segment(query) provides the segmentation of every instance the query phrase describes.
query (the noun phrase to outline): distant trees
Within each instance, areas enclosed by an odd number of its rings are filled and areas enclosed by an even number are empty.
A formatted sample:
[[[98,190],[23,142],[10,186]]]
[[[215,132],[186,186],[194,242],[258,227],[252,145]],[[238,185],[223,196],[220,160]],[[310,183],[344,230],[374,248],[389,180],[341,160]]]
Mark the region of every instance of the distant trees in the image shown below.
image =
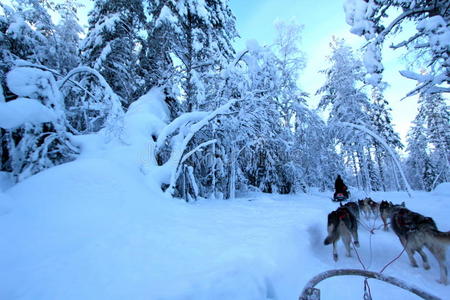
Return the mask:
[[[331,42],[331,54],[328,58],[331,67],[323,71],[326,75],[325,85],[316,92],[322,95],[318,108],[329,109],[328,125],[344,158],[346,165],[350,167],[349,171],[355,175],[356,182],[352,183],[367,190],[385,190],[388,182],[396,182],[388,188],[392,188],[401,184],[394,178],[387,179],[385,170],[388,165],[393,165],[390,161],[391,157],[386,152],[382,145],[364,132],[341,126],[341,122],[352,123],[365,128],[381,136],[387,143],[393,149],[402,147],[399,137],[394,131],[390,122],[389,108],[380,90],[374,90],[370,98],[365,91],[363,79],[364,72],[361,61],[354,55],[352,49],[345,44],[343,40],[335,39]],[[396,169],[391,169],[390,173],[395,176]]]
[[[416,189],[432,190],[438,184],[442,182],[448,182],[450,178],[450,112],[449,107],[444,98],[439,94],[431,94],[423,93],[419,99],[419,110],[413,125],[408,135],[408,146],[407,150],[409,154],[406,163],[410,177]]]

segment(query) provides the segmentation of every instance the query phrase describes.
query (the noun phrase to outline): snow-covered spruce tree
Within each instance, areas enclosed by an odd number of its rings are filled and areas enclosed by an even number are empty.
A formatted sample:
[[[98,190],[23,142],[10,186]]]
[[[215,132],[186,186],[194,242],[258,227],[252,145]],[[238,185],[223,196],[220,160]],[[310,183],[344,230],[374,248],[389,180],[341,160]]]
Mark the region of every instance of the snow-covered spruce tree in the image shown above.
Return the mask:
[[[84,32],[79,22],[77,12],[81,5],[78,0],[67,0],[62,3],[56,4],[55,9],[60,15],[60,20],[55,28],[55,37],[57,41],[55,49],[57,60],[57,66],[54,68],[62,74],[66,74],[71,70],[80,64],[79,48],[80,38],[80,34]]]
[[[394,49],[403,48],[410,52],[417,52],[417,56],[424,59],[423,68],[427,68],[427,75],[422,72],[401,71],[403,76],[418,81],[418,85],[409,95],[425,91],[432,92],[450,92],[450,12],[447,0],[438,0],[434,1],[426,0],[407,1],[389,0],[368,1],[362,0],[347,0],[345,4],[346,20],[351,27],[351,32],[357,35],[366,37],[370,44],[366,47],[365,64],[368,71],[372,75],[369,81],[375,85],[381,84],[381,74],[383,70],[381,52],[382,46],[393,36],[401,32],[404,40],[393,43],[390,47]]]
[[[112,88],[115,93],[119,95],[127,107],[132,100],[137,78],[135,70],[135,66],[137,59],[137,51],[136,47],[138,39],[138,32],[142,27],[145,19],[142,2],[141,0],[135,0],[131,1],[125,0],[96,0],[93,9],[90,13],[89,22],[89,28],[87,34],[81,45],[82,57],[82,64],[90,67],[97,71],[104,77],[106,81]],[[91,81],[86,82],[88,90],[95,90],[96,83]]]
[[[302,105],[297,105],[295,115],[295,120],[294,142],[291,151],[292,163],[295,167],[292,176],[297,186],[295,190],[300,191],[308,187],[317,187],[322,191],[333,189],[334,179],[335,181],[336,170],[344,170],[343,160],[338,154],[335,149],[335,140],[324,121],[313,111]]]
[[[182,83],[183,111],[188,112],[211,107],[207,105],[208,99],[208,85],[213,81],[218,70],[227,64],[234,55],[234,50],[232,46],[232,41],[237,35],[235,27],[235,19],[228,5],[228,1],[216,0],[195,1],[181,0],[175,0],[163,1],[150,1],[151,14],[155,21],[152,30],[163,34],[164,38],[159,38],[159,43],[165,43],[164,48],[168,50],[170,54],[174,56],[179,67]],[[149,35],[155,38],[155,33]]]
[[[371,96],[372,103],[369,112],[374,130],[391,148],[400,150],[403,149],[403,145],[398,134],[395,131],[392,125],[392,118],[390,113],[391,109],[380,88],[373,88]],[[374,147],[373,151],[374,159],[376,163],[377,170],[374,170],[375,174],[372,186],[376,190],[382,190],[384,191],[393,189],[395,186],[389,184],[395,181],[390,177],[396,170],[394,165],[391,160],[391,158],[382,145],[375,140],[373,147]],[[386,172],[390,169],[390,174]]]
[[[432,164],[435,169],[436,176],[433,180],[433,189],[438,183],[450,181],[450,110],[443,96],[439,94],[432,94],[424,93],[419,99],[419,117],[423,118],[426,129],[426,133],[428,142],[432,147],[430,155]]]
[[[221,71],[234,56],[234,50],[231,44],[233,39],[237,36],[234,17],[228,5],[228,1],[206,0],[208,1],[149,1],[147,6],[151,20],[148,26],[148,37],[140,57],[140,62],[144,68],[144,79],[152,86],[156,85],[162,87],[166,95],[167,102],[174,118],[183,113],[200,110],[212,111],[229,100],[222,97],[223,91],[219,93],[221,78]],[[221,124],[212,121],[211,125],[206,126],[192,138],[188,146],[188,152],[194,149],[199,145],[212,139],[217,141],[209,146],[202,154],[194,153],[185,163],[185,173],[180,179],[177,189],[179,195],[186,195],[186,185],[197,186],[199,194],[203,196],[219,196],[223,193],[226,197],[228,189],[223,167],[230,152],[226,150],[226,146],[222,144],[221,133]],[[161,160],[166,161],[168,153],[161,153]],[[182,88],[180,92],[176,92],[178,88]]]
[[[414,189],[419,190],[426,190],[430,192],[434,176],[430,176],[430,171],[432,171],[431,160],[429,154],[429,149],[428,140],[426,134],[426,129],[424,125],[424,119],[422,115],[418,114],[413,122],[413,126],[409,130],[407,139],[408,145],[406,149],[408,153],[408,156],[405,163],[408,179]]]
[[[339,123],[344,122],[355,123],[363,126],[367,128],[371,128],[371,122],[368,113],[370,105],[367,95],[361,91],[361,79],[363,76],[362,64],[354,55],[351,48],[345,44],[343,40],[334,38],[330,45],[332,53],[328,58],[331,65],[328,69],[323,71],[326,75],[326,82],[316,93],[322,95],[318,108],[325,109],[330,107],[328,122],[329,127],[336,135],[338,142],[347,162],[351,163],[356,179],[356,184],[360,187],[370,190],[370,178],[368,172],[367,161],[369,157],[367,152],[372,142],[371,139],[364,134],[355,130],[340,127]],[[344,170],[334,170],[338,173]]]

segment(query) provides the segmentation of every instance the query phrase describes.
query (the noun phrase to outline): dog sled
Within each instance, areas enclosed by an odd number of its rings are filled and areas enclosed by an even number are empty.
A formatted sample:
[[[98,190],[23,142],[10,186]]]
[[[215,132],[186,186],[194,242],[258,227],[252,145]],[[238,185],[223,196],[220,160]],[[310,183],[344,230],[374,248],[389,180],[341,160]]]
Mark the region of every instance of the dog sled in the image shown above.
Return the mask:
[[[350,196],[350,192],[348,190],[347,193],[340,192],[333,195],[332,201],[335,202],[343,202],[348,200]]]

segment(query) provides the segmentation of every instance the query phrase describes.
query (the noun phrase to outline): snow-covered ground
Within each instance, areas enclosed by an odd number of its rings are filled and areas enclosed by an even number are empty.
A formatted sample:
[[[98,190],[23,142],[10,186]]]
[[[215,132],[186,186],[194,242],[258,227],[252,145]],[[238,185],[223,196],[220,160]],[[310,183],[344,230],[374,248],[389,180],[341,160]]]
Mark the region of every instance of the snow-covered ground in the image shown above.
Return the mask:
[[[339,242],[339,262],[332,260],[332,247],[322,245],[326,233],[326,215],[337,206],[329,200],[330,193],[317,193],[284,196],[263,194],[244,195],[234,201],[220,200],[202,200],[192,203],[167,198],[160,192],[149,187],[138,173],[110,160],[99,158],[84,158],[45,171],[30,178],[0,194],[0,299],[277,299],[297,299],[305,283],[317,273],[334,268],[361,268],[354,254],[350,258],[345,256],[343,245]],[[378,201],[385,199],[395,202],[405,201],[409,208],[434,218],[439,228],[446,231],[450,229],[448,198],[449,188],[444,186],[432,193],[417,192],[411,200],[405,193],[376,193],[371,196]],[[360,243],[359,254],[369,270],[377,271],[401,252],[402,247],[392,232],[377,231],[372,235],[360,227]],[[405,254],[383,272],[410,283],[444,299],[450,295],[450,287],[438,284],[439,273],[436,260],[430,254],[431,270],[412,268]],[[359,277],[337,277],[319,283],[322,299],[361,299],[363,295],[363,279]],[[420,299],[414,295],[381,282],[369,280],[374,299]],[[378,220],[363,221],[369,225],[382,223]]]

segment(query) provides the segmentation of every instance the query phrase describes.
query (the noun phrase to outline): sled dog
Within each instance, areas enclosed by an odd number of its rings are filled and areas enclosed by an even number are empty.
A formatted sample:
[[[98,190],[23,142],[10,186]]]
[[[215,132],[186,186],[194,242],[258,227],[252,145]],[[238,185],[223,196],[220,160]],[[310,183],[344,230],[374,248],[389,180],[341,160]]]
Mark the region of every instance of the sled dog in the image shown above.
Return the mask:
[[[357,203],[353,202],[349,202],[345,204],[344,207],[347,207],[349,210],[357,220],[359,219],[360,215],[359,205]]]
[[[392,206],[390,209],[390,220],[392,229],[398,237],[402,245],[404,246],[409,258],[410,262],[413,267],[418,267],[416,260],[414,258],[414,253],[417,251],[420,255],[423,261],[423,266],[426,270],[430,268],[427,257],[422,248],[425,246],[435,257],[439,263],[440,273],[440,279],[437,281],[445,285],[448,283],[447,278],[448,273],[446,263],[446,247],[450,242],[450,232],[443,232],[439,231],[433,219],[412,211],[400,206]]]
[[[372,199],[368,197],[361,200],[358,200],[358,204],[360,209],[363,213],[365,218],[368,219],[369,219],[372,214],[375,218],[378,214],[378,210],[379,204]]]
[[[328,220],[327,224],[328,234],[324,241],[325,245],[333,244],[333,257],[334,261],[338,261],[338,256],[336,246],[337,241],[342,238],[344,245],[346,249],[346,254],[349,258],[351,255],[350,251],[351,249],[350,244],[353,238],[355,246],[359,246],[357,227],[357,222],[356,218],[347,207],[343,206],[331,212],[328,216]]]
[[[399,205],[394,204],[390,201],[382,200],[379,205],[379,214],[383,222],[385,232],[386,231],[388,231],[388,219],[393,210],[393,209],[400,208],[405,208],[405,202],[403,202]]]
[[[378,203],[371,198],[367,198],[364,200],[366,200],[369,207],[370,212],[373,216],[375,219],[378,216],[379,212],[379,203]]]
[[[370,208],[366,200],[367,198],[365,199],[360,199],[358,200],[358,204],[360,211],[364,216],[367,220],[369,218],[370,214]]]

